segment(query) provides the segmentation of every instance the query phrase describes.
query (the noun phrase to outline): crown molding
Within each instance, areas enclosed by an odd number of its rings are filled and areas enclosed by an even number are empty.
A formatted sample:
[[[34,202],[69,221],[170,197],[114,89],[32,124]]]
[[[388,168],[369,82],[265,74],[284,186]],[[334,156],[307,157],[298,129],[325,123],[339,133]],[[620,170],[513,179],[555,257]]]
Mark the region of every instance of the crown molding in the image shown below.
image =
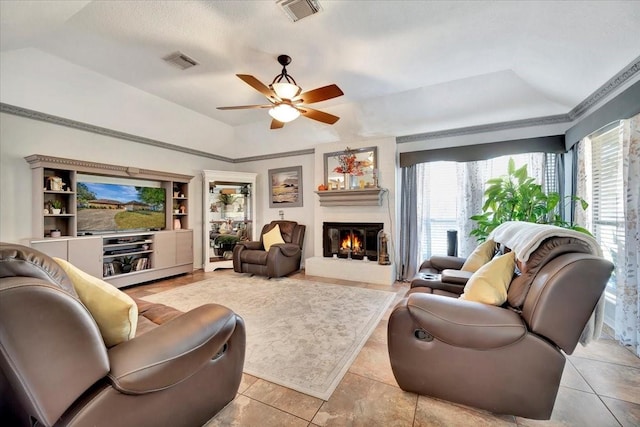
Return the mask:
[[[233,163],[233,159],[173,144],[131,134],[78,121],[44,113],[4,103],[0,103],[0,112],[2,112],[27,118],[81,130],[106,136],[130,141],[193,155]]]
[[[303,155],[314,154],[315,149],[309,149],[278,153],[239,158],[231,158],[217,155],[148,138],[130,134],[73,120],[20,107],[4,103],[0,103],[0,112],[6,113],[31,119],[68,127],[111,137],[121,139],[188,154],[212,159],[230,163],[239,163],[280,158]]]
[[[63,168],[81,172],[96,173],[102,173],[106,172],[110,175],[148,179],[154,179],[166,181],[190,181],[194,176],[190,175],[186,175],[127,166],[109,164],[87,161],[56,157],[47,155],[34,154],[24,158],[32,169],[39,168]]]
[[[498,131],[518,128],[539,126],[562,123],[569,123],[583,115],[607,98],[610,94],[634,77],[640,70],[640,56],[639,56],[570,111],[565,114],[555,115],[536,118],[519,120],[459,128],[396,137],[396,143],[405,143],[440,138]]]
[[[573,120],[585,114],[589,110],[602,101],[615,90],[631,79],[636,74],[640,71],[640,55],[626,67],[581,102],[568,113],[569,118]]]
[[[273,159],[296,156],[314,154],[316,150],[312,148],[308,149],[294,151],[284,152],[254,156],[234,159],[232,163],[239,163]]]

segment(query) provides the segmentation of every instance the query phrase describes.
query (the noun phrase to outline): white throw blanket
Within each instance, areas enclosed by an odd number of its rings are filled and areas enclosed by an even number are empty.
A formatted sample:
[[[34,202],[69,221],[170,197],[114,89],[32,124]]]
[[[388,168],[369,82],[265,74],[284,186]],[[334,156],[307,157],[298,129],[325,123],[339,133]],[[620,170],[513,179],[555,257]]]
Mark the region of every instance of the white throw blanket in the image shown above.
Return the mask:
[[[489,238],[508,247],[515,253],[518,260],[526,262],[533,251],[535,251],[541,242],[550,237],[570,237],[575,238],[584,242],[591,248],[594,255],[602,256],[602,252],[600,246],[594,238],[584,233],[573,230],[545,224],[539,224],[517,221],[508,221],[498,226],[490,233]]]
[[[514,221],[510,221],[500,225],[491,232],[488,238],[505,245],[515,253],[518,260],[526,262],[533,251],[535,251],[542,241],[551,237],[570,237],[578,239],[589,245],[593,254],[602,257],[602,250],[594,238],[584,233],[551,225]],[[604,293],[603,293],[583,331],[580,338],[580,343],[584,346],[601,335],[604,315]]]

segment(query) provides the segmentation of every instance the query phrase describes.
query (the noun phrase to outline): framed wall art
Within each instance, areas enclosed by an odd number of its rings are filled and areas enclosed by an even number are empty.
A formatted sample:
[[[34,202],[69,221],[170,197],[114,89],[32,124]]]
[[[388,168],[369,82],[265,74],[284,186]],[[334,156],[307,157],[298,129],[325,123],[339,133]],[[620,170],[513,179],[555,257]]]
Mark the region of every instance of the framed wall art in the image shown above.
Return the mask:
[[[271,169],[268,171],[269,187],[269,208],[294,207],[303,207],[303,201],[302,166],[286,167],[288,168]]]

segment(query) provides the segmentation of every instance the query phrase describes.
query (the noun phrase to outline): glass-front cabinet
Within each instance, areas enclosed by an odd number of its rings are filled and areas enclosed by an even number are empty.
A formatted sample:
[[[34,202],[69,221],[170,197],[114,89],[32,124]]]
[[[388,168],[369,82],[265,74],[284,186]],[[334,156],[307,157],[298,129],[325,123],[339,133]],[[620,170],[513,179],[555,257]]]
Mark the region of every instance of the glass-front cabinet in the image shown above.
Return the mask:
[[[232,268],[232,256],[233,248],[238,241],[245,240],[256,240],[256,232],[254,224],[256,204],[254,192],[256,187],[256,173],[250,173],[223,171],[203,170],[203,251],[203,267],[205,271],[212,271],[218,268]]]

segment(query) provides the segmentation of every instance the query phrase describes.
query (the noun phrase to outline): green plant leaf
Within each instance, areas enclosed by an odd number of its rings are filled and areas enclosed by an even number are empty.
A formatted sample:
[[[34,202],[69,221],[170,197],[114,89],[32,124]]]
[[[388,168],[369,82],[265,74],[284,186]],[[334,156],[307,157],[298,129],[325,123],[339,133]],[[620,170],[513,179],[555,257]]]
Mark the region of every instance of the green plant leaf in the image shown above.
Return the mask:
[[[481,241],[485,240],[490,232],[496,227],[506,221],[516,220],[543,224],[547,223],[567,228],[571,225],[566,223],[555,210],[561,199],[559,194],[555,192],[545,194],[541,185],[537,183],[533,177],[528,176],[528,169],[526,164],[517,169],[514,160],[510,158],[508,164],[508,174],[497,178],[492,178],[486,181],[484,195],[486,199],[482,208],[483,213],[470,216],[471,220],[476,222],[476,227],[469,233]],[[573,200],[579,200],[584,210],[589,205],[583,200],[574,196]]]

